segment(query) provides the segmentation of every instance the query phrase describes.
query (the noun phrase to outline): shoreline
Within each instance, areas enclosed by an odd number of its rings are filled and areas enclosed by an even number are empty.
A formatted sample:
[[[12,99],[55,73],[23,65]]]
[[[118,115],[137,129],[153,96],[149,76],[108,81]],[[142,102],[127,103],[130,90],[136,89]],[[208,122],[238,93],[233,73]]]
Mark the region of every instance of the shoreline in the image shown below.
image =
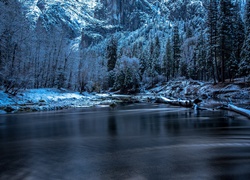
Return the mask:
[[[170,81],[164,84],[158,85],[153,88],[134,95],[130,95],[118,94],[110,92],[102,93],[87,93],[79,94],[81,93],[63,89],[50,88],[34,89],[29,89],[19,92],[16,96],[12,96],[0,91],[0,114],[13,113],[26,112],[49,111],[59,110],[72,108],[91,107],[99,105],[106,105],[111,107],[117,103],[137,103],[148,102],[155,103],[156,99],[160,97],[164,97],[172,99],[194,100],[194,99],[198,98],[202,100],[201,107],[209,107],[213,108],[230,103],[246,109],[250,109],[250,88],[248,83],[243,87],[242,82],[232,83],[227,83],[214,85],[208,82],[203,82],[191,80],[176,80],[174,81]]]

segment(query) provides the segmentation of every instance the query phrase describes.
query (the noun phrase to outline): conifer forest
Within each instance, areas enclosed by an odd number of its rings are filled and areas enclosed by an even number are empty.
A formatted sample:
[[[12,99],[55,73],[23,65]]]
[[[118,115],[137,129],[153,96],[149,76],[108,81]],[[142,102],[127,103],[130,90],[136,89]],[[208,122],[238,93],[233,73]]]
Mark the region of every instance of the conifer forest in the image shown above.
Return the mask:
[[[160,0],[156,1],[150,0],[113,0],[49,1],[40,0],[36,1],[26,0],[0,0],[0,87],[6,92],[14,94],[20,89],[33,88],[64,88],[82,92],[98,92],[110,90],[115,91],[119,90],[123,93],[136,92],[153,87],[157,84],[180,78],[204,81],[211,81],[215,84],[219,82],[232,81],[236,78],[244,78],[245,81],[249,81],[250,67],[250,2],[243,0]]]

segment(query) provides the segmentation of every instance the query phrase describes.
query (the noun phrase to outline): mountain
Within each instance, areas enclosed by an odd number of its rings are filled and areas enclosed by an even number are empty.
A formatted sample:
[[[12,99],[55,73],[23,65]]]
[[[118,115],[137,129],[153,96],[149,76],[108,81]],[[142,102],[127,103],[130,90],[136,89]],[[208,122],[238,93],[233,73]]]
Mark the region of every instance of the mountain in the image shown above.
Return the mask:
[[[70,38],[74,38],[80,36],[83,29],[88,34],[94,37],[99,36],[103,36],[107,34],[122,30],[133,30],[137,29],[142,26],[147,18],[155,13],[154,5],[150,2],[146,0],[136,0],[138,1],[130,0],[125,2],[124,0],[34,0],[29,0],[25,1],[19,0],[23,5],[24,12],[34,28],[38,24],[42,24],[44,28],[48,30],[54,27],[60,28],[67,32]]]
[[[80,35],[83,27],[94,24],[104,24],[104,22],[94,18],[94,12],[95,8],[99,5],[96,1],[80,0],[38,0],[32,1],[34,0],[30,0],[21,2],[23,3],[24,11],[26,15],[32,24],[33,28],[37,26],[37,24],[42,24],[43,27],[49,31],[53,27],[60,29],[62,29],[67,32],[70,38],[74,38]]]
[[[27,0],[25,1],[19,0],[23,5],[24,11],[30,22],[33,27],[45,28],[48,31],[54,28],[61,30],[66,33],[69,39],[73,39],[82,35],[85,37],[85,47],[87,47],[93,42],[99,42],[105,38],[108,35],[121,31],[134,31],[142,27],[146,24],[155,23],[178,20],[191,19],[198,16],[204,16],[204,10],[202,1],[198,0],[186,1],[188,0],[163,0],[159,1],[149,0],[34,0]]]

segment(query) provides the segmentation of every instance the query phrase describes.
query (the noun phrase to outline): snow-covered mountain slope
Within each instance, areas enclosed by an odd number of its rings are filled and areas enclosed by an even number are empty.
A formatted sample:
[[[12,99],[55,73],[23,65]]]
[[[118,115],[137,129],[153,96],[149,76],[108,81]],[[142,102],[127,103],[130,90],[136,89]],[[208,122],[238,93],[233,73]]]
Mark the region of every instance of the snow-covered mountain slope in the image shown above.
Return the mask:
[[[19,0],[23,5],[24,11],[27,17],[30,21],[33,27],[36,27],[37,24],[42,24],[47,30],[54,26],[67,30],[71,37],[75,37],[79,36],[83,28],[87,31],[96,31],[101,34],[109,33],[111,29],[134,30],[138,28],[142,25],[149,15],[155,13],[154,5],[146,0],[136,0],[138,1],[131,0],[127,1],[121,0],[34,0],[30,0],[22,1],[24,0]]]
[[[48,31],[52,27],[56,27],[61,28],[69,33],[71,38],[79,36],[82,28],[90,24],[104,24],[104,22],[94,18],[94,11],[100,3],[95,0],[90,1],[88,0],[35,0],[30,0],[24,1],[20,0],[23,5],[25,14],[35,28],[37,24],[42,24]]]
[[[24,11],[31,24],[35,28],[44,28],[48,31],[55,28],[65,33],[71,40],[81,36],[84,37],[84,47],[88,47],[92,42],[99,42],[109,35],[121,31],[131,32],[145,27],[148,28],[146,25],[154,24],[163,29],[167,21],[184,20],[188,22],[189,19],[197,18],[196,22],[199,26],[200,17],[204,18],[204,10],[203,1],[197,0],[157,0],[159,1],[151,0],[24,0],[19,0],[23,5]]]

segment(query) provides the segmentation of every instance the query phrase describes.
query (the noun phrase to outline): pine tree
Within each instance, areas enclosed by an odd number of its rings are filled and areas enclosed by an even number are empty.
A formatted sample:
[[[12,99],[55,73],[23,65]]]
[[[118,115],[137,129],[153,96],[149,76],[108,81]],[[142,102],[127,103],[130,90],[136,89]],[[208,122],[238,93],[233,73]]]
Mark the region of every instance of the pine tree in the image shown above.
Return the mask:
[[[225,82],[225,78],[226,78],[225,74],[226,66],[226,60],[228,60],[230,58],[232,50],[232,33],[231,29],[232,25],[232,11],[231,13],[232,8],[232,4],[231,0],[220,0],[220,19],[219,36],[220,48],[219,46],[220,52],[221,70],[220,75],[221,73],[220,79],[221,77],[221,82]]]
[[[186,23],[185,25],[186,35],[186,39],[189,38],[193,36],[191,26],[190,28],[190,24]]]
[[[154,70],[159,74],[161,74],[160,58],[160,54],[161,48],[160,41],[158,36],[156,36],[154,44],[154,56],[153,54],[154,60],[154,65],[155,63],[154,67],[155,65]]]
[[[243,48],[241,55],[242,58],[239,66],[240,66],[239,70],[241,75],[244,76],[249,76],[250,72],[250,45],[249,47],[250,43],[250,37],[249,32],[247,36],[246,34],[246,38],[244,43]]]
[[[197,74],[198,78],[198,79],[203,80],[207,80],[206,74],[207,76],[207,71],[206,54],[206,50],[204,36],[201,31],[201,33],[198,38],[197,42],[197,46],[195,50],[195,53],[197,61],[198,67],[197,65],[198,76]]]
[[[172,47],[171,45],[170,38],[168,38],[166,46],[166,48],[163,60],[163,64],[162,71],[163,74],[167,79],[168,82],[170,80],[172,63],[173,59],[172,58],[172,52],[171,54],[172,50],[171,52]]]
[[[175,76],[179,73],[180,59],[181,55],[180,54],[181,52],[180,47],[181,41],[180,43],[179,29],[178,25],[176,25],[174,26],[173,35],[173,66],[172,77],[177,77]]]
[[[107,47],[106,52],[106,57],[108,61],[108,65],[107,63],[108,68],[108,72],[113,70],[115,67],[117,59],[117,42],[115,38],[113,37],[112,37]]]
[[[245,13],[244,18],[246,29],[249,33],[250,29],[250,1],[248,0],[247,0],[245,9]]]
[[[245,76],[249,75],[250,73],[250,1],[247,1],[246,5],[245,14],[245,19],[244,17],[245,23],[245,38],[244,43],[242,48],[241,57],[241,61],[239,65],[240,75]]]
[[[236,59],[239,64],[240,60],[240,56],[245,37],[244,24],[241,17],[240,6],[240,2],[238,2],[234,4],[232,14],[232,25],[231,30],[233,43],[232,44],[233,49],[235,56]]]
[[[149,70],[148,68],[149,74],[149,76],[151,80],[151,85],[152,87],[154,83],[155,71],[155,61],[154,48],[154,44],[155,43],[151,42],[149,48],[150,57],[149,58],[149,68],[148,66]]]
[[[116,78],[113,71],[116,65],[117,59],[117,40],[113,37],[112,37],[106,49],[107,66],[107,69],[109,73],[108,81],[108,85],[109,87],[113,87],[113,86],[115,82],[115,78]]]
[[[217,9],[218,4],[217,0],[210,0],[207,8],[207,18],[206,22],[208,29],[208,52],[207,57],[208,67],[207,67],[211,74],[213,78],[214,84],[216,84],[216,79],[220,78],[218,76],[217,57],[218,49],[217,51],[218,43],[218,7]]]

